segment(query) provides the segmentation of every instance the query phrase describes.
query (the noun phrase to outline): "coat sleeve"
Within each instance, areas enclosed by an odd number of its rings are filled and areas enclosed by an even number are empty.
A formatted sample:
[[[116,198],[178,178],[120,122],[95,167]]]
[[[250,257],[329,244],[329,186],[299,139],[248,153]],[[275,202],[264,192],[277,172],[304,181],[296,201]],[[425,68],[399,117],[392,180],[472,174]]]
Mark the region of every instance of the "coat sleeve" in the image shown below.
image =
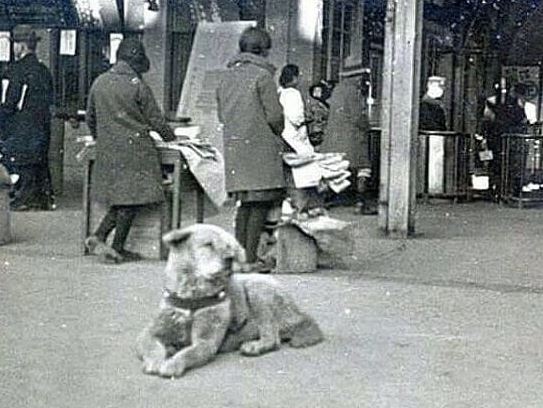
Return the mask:
[[[87,101],[86,113],[85,120],[87,124],[94,139],[96,139],[97,135],[96,126],[96,110],[94,96],[93,88],[91,88]]]
[[[279,136],[282,132],[284,127],[283,114],[283,110],[280,104],[275,84],[271,75],[261,76],[257,81],[257,89],[261,104],[262,105],[267,122],[274,133]]]
[[[161,110],[158,105],[150,87],[146,84],[140,81],[141,85],[140,90],[141,105],[145,116],[151,129],[159,133],[165,142],[172,141],[176,138],[171,128],[168,124]]]
[[[17,107],[22,95],[23,79],[21,75],[17,75],[13,70],[9,70],[6,74],[2,79],[6,81],[7,85],[7,89],[5,92],[5,101],[0,106],[0,121],[5,120],[11,115],[15,113],[17,109]]]

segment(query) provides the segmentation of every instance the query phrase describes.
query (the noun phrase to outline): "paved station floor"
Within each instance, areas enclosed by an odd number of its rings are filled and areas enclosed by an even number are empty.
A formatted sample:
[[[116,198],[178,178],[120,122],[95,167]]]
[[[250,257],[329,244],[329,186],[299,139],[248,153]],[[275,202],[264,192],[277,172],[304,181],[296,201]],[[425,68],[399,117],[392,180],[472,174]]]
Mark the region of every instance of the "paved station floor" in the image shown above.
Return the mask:
[[[154,260],[116,266],[103,266],[94,258],[79,255],[80,212],[76,203],[62,203],[56,212],[13,213],[14,243],[0,247],[0,406],[18,408],[77,408],[260,407],[484,408],[543,407],[543,272],[543,209],[515,209],[482,202],[456,204],[438,202],[418,207],[416,238],[396,241],[379,235],[376,217],[353,216],[349,208],[335,208],[332,215],[354,222],[355,252],[346,269],[322,269],[312,274],[277,276],[305,310],[315,316],[326,335],[326,342],[300,351],[287,347],[256,359],[225,353],[206,366],[186,373],[182,378],[171,380],[143,375],[132,350],[135,337],[155,312],[160,296],[161,274],[165,262]],[[208,220],[228,228],[231,224],[230,212]]]

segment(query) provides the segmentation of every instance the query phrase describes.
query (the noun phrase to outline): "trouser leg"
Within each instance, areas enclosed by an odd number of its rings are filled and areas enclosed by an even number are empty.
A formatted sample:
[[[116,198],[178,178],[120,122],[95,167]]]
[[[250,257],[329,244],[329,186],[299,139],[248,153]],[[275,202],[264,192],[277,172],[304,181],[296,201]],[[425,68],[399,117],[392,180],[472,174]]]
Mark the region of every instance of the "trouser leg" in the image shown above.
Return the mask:
[[[489,166],[489,173],[490,188],[492,193],[498,194],[501,188],[501,174],[502,170],[501,161],[501,144],[500,135],[489,135],[487,141],[488,147],[493,153],[493,160],[490,161]]]
[[[134,219],[140,210],[141,206],[118,206],[117,209],[116,225],[114,239],[113,238],[112,248],[118,252],[122,252],[124,248],[125,243],[129,233]]]
[[[242,202],[236,215],[236,237],[240,243],[245,249],[248,263],[253,263],[257,261],[257,252],[260,236],[264,229],[268,213],[275,203],[272,201],[261,201],[259,202]]]
[[[15,173],[19,175],[19,179],[13,188],[12,193],[13,199],[11,203],[13,207],[26,206],[32,206],[38,192],[36,186],[39,168],[35,165],[25,165],[23,166],[17,166],[13,169]]]
[[[94,234],[100,241],[105,242],[107,238],[116,225],[117,215],[117,207],[110,207],[107,213],[101,221],[99,225]]]
[[[309,210],[309,197],[308,190],[306,189],[292,187],[288,189],[287,193],[291,200],[291,204],[298,213]]]
[[[53,202],[53,194],[52,190],[50,173],[48,163],[44,162],[35,166],[33,191],[31,199],[31,205],[37,208],[46,210],[51,209]]]
[[[273,206],[273,202],[258,202],[253,204],[249,216],[247,224],[246,233],[247,238],[245,247],[247,256],[247,260],[249,263],[256,262],[258,258],[257,252],[261,233],[264,231],[268,213]]]
[[[371,180],[369,176],[365,175],[360,175],[357,170],[355,181],[356,207],[356,213],[367,215],[376,215],[377,213],[375,198],[370,188],[371,184]]]
[[[246,249],[247,239],[247,225],[249,217],[250,211],[250,207],[242,202],[241,205],[236,209],[235,224],[235,237],[242,247]]]
[[[51,174],[48,160],[42,166],[40,174],[41,175],[39,184],[42,206],[47,209],[54,204],[54,193],[53,189],[52,184]]]

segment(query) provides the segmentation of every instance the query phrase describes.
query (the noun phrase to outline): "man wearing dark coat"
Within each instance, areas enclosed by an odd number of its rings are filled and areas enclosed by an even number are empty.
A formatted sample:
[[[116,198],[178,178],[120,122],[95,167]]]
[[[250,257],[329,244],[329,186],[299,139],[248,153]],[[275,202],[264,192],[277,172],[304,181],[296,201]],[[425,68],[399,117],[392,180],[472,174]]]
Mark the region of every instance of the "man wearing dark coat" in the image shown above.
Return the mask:
[[[152,130],[157,131],[166,142],[176,139],[167,123],[149,87],[140,76],[149,69],[150,62],[147,57],[142,43],[136,37],[127,37],[120,43],[117,53],[117,63],[108,71],[97,78],[91,88],[87,104],[87,123],[96,142],[96,158],[92,180],[93,190],[93,198],[107,207],[108,211],[93,235],[87,238],[85,242],[90,252],[101,256],[103,262],[112,263],[141,259],[141,255],[125,250],[124,245],[133,221],[138,212],[147,205],[162,202],[164,198],[160,158],[154,142],[149,133]],[[105,244],[107,237],[114,228],[115,233],[111,248]]]
[[[280,136],[284,125],[282,110],[274,78],[275,68],[266,60],[271,46],[271,39],[267,32],[259,28],[249,28],[242,33],[239,43],[240,53],[231,59],[226,72],[217,90],[219,120],[224,126],[224,145],[226,189],[239,203],[235,223],[235,236],[246,250],[248,262],[254,264],[256,272],[260,267],[257,262],[257,249],[260,235],[264,230],[266,218],[271,209],[279,205],[284,196],[285,178],[283,169],[282,152],[285,147]]]
[[[441,77],[433,76],[428,79],[427,86],[427,90],[422,99],[420,104],[419,115],[419,127],[421,130],[434,131],[443,131],[447,130],[446,115],[441,99],[443,95],[444,91],[445,78]]]
[[[357,70],[341,72],[341,81],[336,85],[329,101],[330,111],[324,140],[319,150],[324,153],[335,152],[345,154],[345,159],[349,161],[352,174],[353,186],[356,202],[356,213],[364,215],[376,215],[377,211],[369,196],[367,185],[371,176],[372,165],[369,153],[369,122],[363,84],[364,79],[360,75],[365,71]]]
[[[486,138],[488,147],[493,153],[494,157],[490,162],[490,184],[493,191],[493,198],[498,201],[500,197],[502,181],[502,164],[498,154],[502,151],[502,134],[507,133],[525,133],[527,129],[528,120],[525,109],[525,106],[528,89],[525,84],[518,83],[510,87],[505,94],[502,94],[500,87],[496,89],[496,94],[486,99],[483,115],[483,132]],[[514,159],[510,165],[511,179],[516,194],[521,187],[520,183],[522,170],[518,164]],[[514,144],[511,153],[520,158],[522,154],[514,148],[519,146]]]
[[[49,146],[51,117],[50,110],[53,103],[53,84],[52,77],[47,67],[38,60],[35,54],[39,38],[29,25],[18,25],[13,30],[14,52],[15,60],[8,68],[2,78],[0,113],[0,130],[2,162],[12,174],[19,174],[19,179],[13,189],[11,206],[13,210],[42,209],[52,209],[53,201],[47,155]]]

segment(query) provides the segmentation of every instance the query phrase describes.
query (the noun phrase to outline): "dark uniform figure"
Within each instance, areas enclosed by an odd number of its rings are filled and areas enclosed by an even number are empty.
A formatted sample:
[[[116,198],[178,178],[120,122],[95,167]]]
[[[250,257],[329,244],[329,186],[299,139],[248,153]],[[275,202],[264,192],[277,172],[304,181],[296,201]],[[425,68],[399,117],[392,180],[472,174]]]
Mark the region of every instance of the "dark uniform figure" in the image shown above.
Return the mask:
[[[420,111],[419,128],[422,130],[443,131],[447,130],[446,122],[446,118],[445,114],[444,109],[440,101],[425,96],[422,100],[420,106]]]
[[[224,144],[226,189],[240,204],[236,216],[235,225],[236,237],[247,251],[247,261],[253,265],[255,272],[264,267],[257,262],[257,248],[260,235],[265,231],[265,221],[270,210],[279,205],[284,196],[285,180],[282,157],[285,146],[280,136],[284,125],[282,109],[274,80],[274,68],[267,59],[271,45],[271,38],[267,32],[259,28],[248,28],[242,35],[239,42],[240,53],[231,59],[223,78],[217,90],[219,120],[224,126]]]
[[[487,98],[485,102],[483,127],[483,131],[487,141],[488,148],[493,152],[494,158],[490,163],[490,182],[496,200],[500,199],[502,179],[502,169],[500,157],[502,150],[502,134],[507,133],[525,133],[528,122],[524,106],[528,89],[524,84],[520,83],[512,87],[503,95],[498,87],[496,95]],[[519,163],[513,162],[511,165],[512,178],[515,189],[520,189],[520,172]],[[514,157],[520,158],[520,152],[515,149],[518,145],[514,145],[512,153]]]
[[[14,52],[16,60],[8,68],[2,78],[2,98],[0,108],[0,130],[2,162],[12,174],[18,174],[20,178],[13,189],[11,207],[16,210],[35,209],[53,209],[53,199],[47,158],[50,138],[51,115],[50,110],[53,103],[53,84],[52,77],[47,67],[39,62],[35,54],[37,43],[40,39],[29,25],[19,25],[13,30]]]
[[[420,130],[435,131],[443,131],[447,130],[447,124],[445,111],[441,99],[444,92],[445,78],[436,76],[428,77],[427,90],[420,103],[419,118],[419,126]]]
[[[134,218],[147,205],[161,202],[165,199],[162,183],[162,174],[159,154],[154,142],[149,133],[152,130],[157,131],[166,142],[175,139],[173,132],[169,127],[149,87],[140,76],[149,69],[150,64],[142,44],[137,38],[127,37],[120,43],[117,53],[117,63],[108,71],[97,78],[91,88],[88,100],[86,121],[92,134],[96,141],[96,160],[93,176],[93,198],[108,207],[108,211],[93,235],[87,238],[85,243],[90,252],[101,256],[105,263],[114,263],[141,259],[140,255],[126,250],[124,246]],[[111,247],[106,245],[107,236],[115,229],[115,234]]]
[[[370,130],[366,98],[368,96],[364,78],[359,70],[342,72],[340,81],[335,87],[329,100],[330,112],[323,142],[319,150],[324,153],[336,152],[345,154],[345,159],[349,161],[352,175],[354,199],[356,200],[355,213],[365,215],[377,215],[377,209],[371,197],[368,187],[371,177],[372,162],[370,158],[369,130]]]

